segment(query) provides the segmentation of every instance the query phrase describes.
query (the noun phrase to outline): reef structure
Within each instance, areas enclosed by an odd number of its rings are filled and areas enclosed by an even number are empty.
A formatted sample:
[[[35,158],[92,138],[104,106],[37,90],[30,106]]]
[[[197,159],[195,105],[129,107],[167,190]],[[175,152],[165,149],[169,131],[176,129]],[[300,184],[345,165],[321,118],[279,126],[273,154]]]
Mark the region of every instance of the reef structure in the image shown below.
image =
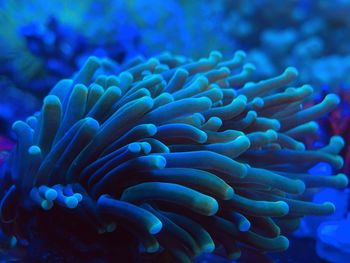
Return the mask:
[[[57,83],[43,102],[42,110],[23,121],[13,123],[13,130],[17,136],[17,144],[2,167],[0,181],[1,248],[15,257],[28,260],[58,262],[115,262],[116,258],[124,258],[131,262],[165,262],[189,262],[198,255],[212,252],[223,246],[229,259],[237,259],[245,246],[264,252],[284,251],[290,243],[284,235],[298,227],[301,218],[305,215],[324,215],[332,213],[336,207],[330,203],[317,204],[303,200],[303,194],[306,189],[324,186],[342,188],[348,184],[347,177],[341,173],[330,176],[312,175],[306,172],[320,162],[329,163],[335,171],[343,166],[343,159],[338,155],[344,144],[341,136],[333,136],[325,147],[308,150],[299,139],[317,131],[317,123],[313,121],[336,107],[340,100],[335,94],[329,94],[318,104],[303,110],[303,102],[312,95],[313,89],[309,85],[287,87],[298,75],[296,68],[288,68],[279,76],[254,83],[250,81],[254,68],[253,64],[244,64],[245,52],[237,51],[231,60],[224,60],[219,52],[214,51],[207,57],[197,61],[165,53],[150,59],[137,58],[117,68],[110,60],[90,57],[73,79],[64,79]]]

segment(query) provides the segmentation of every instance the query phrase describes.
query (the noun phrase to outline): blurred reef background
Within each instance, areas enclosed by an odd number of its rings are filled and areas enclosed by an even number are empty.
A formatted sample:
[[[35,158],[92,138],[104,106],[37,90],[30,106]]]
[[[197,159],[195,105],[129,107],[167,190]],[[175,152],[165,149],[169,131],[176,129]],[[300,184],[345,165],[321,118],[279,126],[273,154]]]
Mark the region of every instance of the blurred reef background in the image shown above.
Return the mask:
[[[97,72],[101,74],[121,72],[152,57],[166,61],[174,57],[179,66],[209,56],[211,50],[217,50],[225,57],[232,57],[237,50],[244,50],[246,63],[243,67],[254,72],[249,82],[264,80],[278,75],[289,67],[298,68],[299,77],[290,84],[295,88],[308,83],[315,91],[303,102],[306,109],[319,104],[328,93],[335,93],[340,99],[339,105],[332,111],[312,123],[315,132],[307,138],[301,138],[308,149],[327,147],[333,136],[340,135],[346,144],[340,152],[345,164],[338,170],[322,160],[308,170],[308,174],[330,176],[337,173],[350,174],[350,18],[350,0],[299,0],[278,1],[274,0],[207,0],[197,1],[175,0],[127,0],[123,1],[89,0],[82,1],[54,0],[47,1],[39,0],[0,0],[0,165],[7,159],[16,142],[16,137],[11,127],[16,120],[24,120],[40,110],[44,99],[59,80],[74,78],[90,56],[94,56],[107,65],[110,71]],[[300,228],[288,236],[291,247],[285,252],[263,256],[247,248],[239,262],[350,262],[350,220],[349,189],[316,188],[308,192],[307,200],[319,203],[330,201],[337,207],[335,214],[320,217],[306,216],[301,220]],[[215,254],[206,254],[196,258],[194,262],[236,262],[225,259],[223,251],[219,251]],[[0,252],[6,262],[14,257],[5,254],[5,239],[0,232]]]

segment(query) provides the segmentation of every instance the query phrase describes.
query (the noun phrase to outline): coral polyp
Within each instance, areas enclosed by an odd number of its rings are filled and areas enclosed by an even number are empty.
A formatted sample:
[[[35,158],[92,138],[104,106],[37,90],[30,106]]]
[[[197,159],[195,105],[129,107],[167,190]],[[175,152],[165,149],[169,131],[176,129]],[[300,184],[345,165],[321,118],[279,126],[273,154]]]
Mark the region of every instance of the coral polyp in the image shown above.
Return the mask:
[[[90,57],[74,78],[61,80],[44,100],[41,111],[23,121],[13,123],[13,130],[17,136],[17,145],[2,168],[0,213],[2,234],[0,245],[15,257],[31,260],[82,262],[99,258],[107,262],[122,258],[132,261],[144,260],[186,262],[203,253],[210,253],[223,246],[228,258],[235,259],[241,255],[241,248],[247,246],[262,252],[284,251],[288,248],[289,242],[285,234],[297,228],[303,215],[324,215],[332,213],[335,207],[330,203],[316,204],[304,200],[303,193],[308,189],[322,186],[341,188],[347,186],[347,177],[341,173],[330,176],[308,175],[308,170],[321,162],[329,163],[335,171],[343,166],[343,159],[338,155],[344,144],[340,136],[332,137],[328,145],[317,149],[307,149],[299,139],[316,132],[317,125],[314,121],[335,108],[339,102],[337,95],[329,94],[318,104],[303,110],[303,103],[313,92],[312,86],[287,87],[299,75],[295,68],[287,68],[281,75],[258,82],[250,82],[254,69],[253,65],[244,63],[245,54],[241,51],[236,52],[232,59],[224,60],[219,52],[213,51],[209,56],[198,61],[165,53],[150,59],[138,58],[118,67],[109,60]]]

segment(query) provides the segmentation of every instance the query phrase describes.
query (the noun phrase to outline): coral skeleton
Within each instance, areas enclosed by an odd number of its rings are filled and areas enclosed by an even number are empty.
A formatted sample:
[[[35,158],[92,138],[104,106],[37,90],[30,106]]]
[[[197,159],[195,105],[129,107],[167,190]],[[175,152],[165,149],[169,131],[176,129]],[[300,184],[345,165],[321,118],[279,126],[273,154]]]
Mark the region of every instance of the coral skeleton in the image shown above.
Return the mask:
[[[91,57],[72,79],[64,79],[57,83],[44,100],[41,111],[23,121],[13,123],[13,130],[17,137],[17,144],[1,168],[0,189],[1,249],[9,251],[15,257],[36,260],[64,258],[68,262],[85,262],[98,256],[108,262],[123,257],[135,262],[141,258],[156,261],[190,262],[198,255],[215,252],[221,246],[229,259],[240,258],[242,248],[247,247],[263,252],[284,251],[290,244],[285,235],[298,228],[301,218],[306,215],[326,215],[334,212],[334,205],[328,202],[320,204],[309,202],[302,194],[310,188],[328,187],[345,188],[348,182],[345,175],[337,172],[343,165],[343,159],[338,155],[345,143],[340,136],[333,136],[325,147],[307,150],[301,139],[316,132],[318,124],[313,121],[333,110],[339,103],[339,97],[330,93],[318,104],[303,110],[303,103],[313,94],[312,86],[288,87],[298,74],[296,69],[288,68],[279,76],[257,82],[251,82],[255,66],[244,62],[245,53],[238,50],[230,60],[224,60],[220,52],[212,51],[208,57],[197,60],[165,53],[149,59],[139,57],[119,66],[110,60]],[[331,176],[311,175],[307,171],[321,162],[327,163],[334,169]]]

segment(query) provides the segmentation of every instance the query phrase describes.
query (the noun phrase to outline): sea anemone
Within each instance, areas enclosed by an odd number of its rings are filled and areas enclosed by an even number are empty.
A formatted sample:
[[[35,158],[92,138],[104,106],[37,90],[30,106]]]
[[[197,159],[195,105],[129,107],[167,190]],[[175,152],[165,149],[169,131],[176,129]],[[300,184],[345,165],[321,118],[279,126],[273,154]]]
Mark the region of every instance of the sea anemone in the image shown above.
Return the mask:
[[[231,60],[224,60],[219,52],[214,51],[207,57],[197,61],[167,53],[148,59],[137,58],[117,68],[109,60],[90,57],[74,78],[60,80],[44,100],[41,112],[13,124],[13,130],[17,137],[17,144],[2,168],[0,193],[1,247],[15,257],[38,262],[107,262],[123,258],[125,263],[139,260],[189,262],[199,254],[213,252],[216,248],[223,247],[228,258],[237,259],[243,246],[266,252],[282,251],[288,248],[289,242],[284,234],[297,228],[303,215],[323,215],[332,213],[336,207],[330,203],[317,204],[303,200],[305,189],[325,186],[343,188],[348,184],[345,174],[326,176],[308,174],[308,170],[320,162],[329,163],[335,171],[343,166],[343,160],[338,154],[344,144],[341,136],[332,137],[328,145],[318,149],[307,149],[299,139],[317,130],[317,124],[313,121],[336,107],[340,99],[334,94],[327,95],[322,102],[304,110],[302,104],[314,92],[311,86],[287,87],[298,75],[296,69],[288,68],[279,76],[254,83],[250,81],[255,66],[244,63],[245,53],[239,50]]]

